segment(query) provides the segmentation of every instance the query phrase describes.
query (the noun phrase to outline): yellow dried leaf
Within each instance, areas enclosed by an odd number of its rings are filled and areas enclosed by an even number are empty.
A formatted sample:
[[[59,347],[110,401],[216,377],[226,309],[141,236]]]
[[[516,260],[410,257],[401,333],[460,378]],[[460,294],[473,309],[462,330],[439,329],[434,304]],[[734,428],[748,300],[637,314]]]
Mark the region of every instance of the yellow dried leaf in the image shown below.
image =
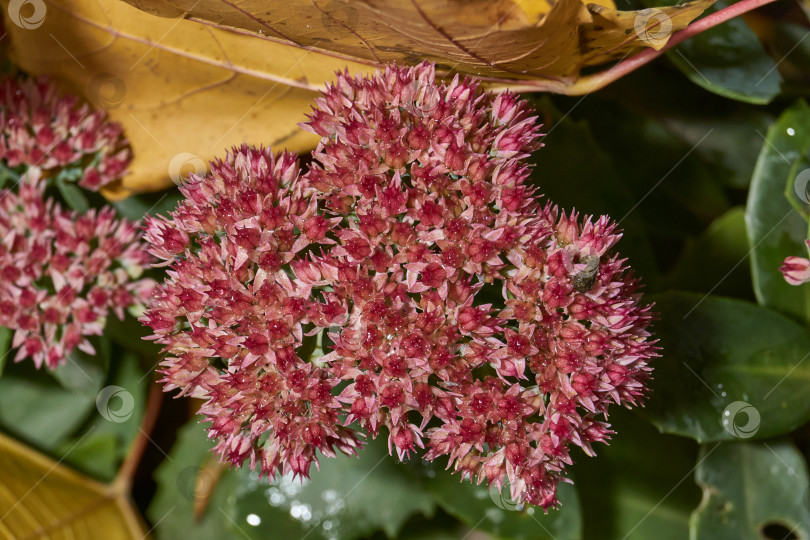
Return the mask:
[[[13,60],[33,75],[50,74],[70,90],[109,110],[111,118],[123,124],[135,157],[128,176],[104,192],[109,198],[122,198],[137,192],[163,189],[222,153],[224,148],[245,142],[299,151],[311,149],[316,139],[298,128],[316,93],[339,69],[365,73],[392,61],[413,64],[425,59],[434,60],[441,74],[464,73],[479,76],[492,87],[580,94],[591,90],[593,85],[576,86],[581,68],[622,58],[645,47],[660,48],[669,36],[699,15],[714,0],[698,0],[678,6],[635,12],[616,11],[612,0],[586,4],[579,0],[300,0],[273,2],[265,0],[127,0],[138,9],[118,0],[29,0],[10,11],[9,0],[4,1]],[[19,6],[44,6],[44,12],[20,13]]]
[[[593,18],[592,22],[583,26],[582,30],[589,52],[583,55],[584,65],[599,65],[616,58],[626,56],[637,50],[639,36],[650,48],[660,49],[665,45],[674,31],[684,28],[711,4],[706,2],[692,2],[664,8],[653,8],[636,11],[619,11],[608,7],[593,5],[588,6]]]
[[[10,539],[67,538],[78,538],[84,540],[143,540],[147,533],[139,516],[132,506],[125,491],[116,485],[110,486],[99,483],[74,471],[22,444],[0,433],[0,537]]]
[[[278,149],[305,150],[312,147],[316,139],[296,126],[304,120],[318,89],[340,69],[359,71],[369,68],[340,59],[180,19],[170,19],[150,15],[116,0],[47,0],[45,17],[37,28],[25,29],[8,19],[5,24],[11,38],[11,58],[30,74],[51,76],[69,91],[85,96],[92,103],[108,109],[111,119],[122,123],[135,155],[128,177],[105,192],[109,198],[120,199],[137,192],[165,189],[185,174],[204,167],[206,162],[223,153],[223,149],[243,142],[268,145]]]
[[[674,6],[638,11],[617,11],[612,0],[589,2],[574,0],[290,0],[283,2],[269,2],[265,0],[245,0],[237,4],[227,0],[125,0],[149,13],[181,15],[216,28],[230,28],[260,36],[264,39],[308,50],[326,50],[343,55],[347,59],[379,66],[392,62],[414,63],[426,58],[436,62],[441,70],[472,74],[505,84],[536,80],[538,89],[555,91],[574,82],[583,66],[623,58],[628,52],[650,47],[658,48],[674,32],[684,28],[714,1],[699,0]],[[644,29],[652,14],[654,26],[651,32]]]

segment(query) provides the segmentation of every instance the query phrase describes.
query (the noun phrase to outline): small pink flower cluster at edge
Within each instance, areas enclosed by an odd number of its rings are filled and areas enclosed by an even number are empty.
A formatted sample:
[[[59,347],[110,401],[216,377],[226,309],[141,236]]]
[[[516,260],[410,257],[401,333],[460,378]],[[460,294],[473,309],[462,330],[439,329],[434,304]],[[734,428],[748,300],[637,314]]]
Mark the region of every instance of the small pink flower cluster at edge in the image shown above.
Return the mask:
[[[796,256],[788,256],[783,262],[780,268],[785,280],[791,285],[800,285],[804,283],[810,282],[810,259]],[[804,242],[810,251],[810,238]]]
[[[76,348],[90,354],[96,353],[87,336],[102,334],[109,310],[123,319],[125,309],[141,304],[151,295],[155,281],[139,277],[154,261],[145,249],[137,223],[117,219],[112,206],[82,214],[66,210],[44,195],[46,175],[57,174],[66,167],[84,167],[88,162],[96,165],[83,169],[79,185],[92,189],[120,177],[129,162],[129,148],[108,153],[122,142],[120,125],[107,122],[103,113],[90,111],[87,105],[78,106],[75,97],[60,97],[53,86],[45,80],[23,82],[11,78],[0,83],[0,165],[20,173],[20,180],[0,191],[0,326],[14,330],[11,347],[17,350],[14,361],[32,358],[38,368],[44,364],[53,369],[63,363]]]
[[[484,94],[473,80],[434,81],[434,67],[426,63],[415,68],[390,67],[367,79],[341,75],[319,100],[304,127],[322,137],[309,170],[302,172],[294,155],[244,146],[213,163],[206,177],[192,177],[182,190],[186,198],[168,218],[149,218],[146,235],[152,253],[168,265],[168,275],[142,319],[168,353],[161,368],[166,389],[206,400],[201,408],[220,457],[236,466],[246,462],[272,478],[277,473],[307,476],[318,455],[354,454],[365,435],[375,437],[386,428],[390,450],[403,458],[422,448],[428,461],[444,456],[461,477],[499,487],[509,484],[513,500],[546,507],[557,505],[556,490],[575,444],[592,456],[592,445],[609,438],[608,404],[636,405],[644,393],[656,347],[647,329],[652,318],[623,259],[610,251],[621,235],[606,217],[582,220],[536,201],[525,159],[538,145],[539,130],[528,104],[510,93]],[[312,343],[319,333],[325,350]]]
[[[131,151],[119,124],[108,121],[105,112],[92,110],[88,103],[80,104],[77,97],[70,95],[61,95],[53,84],[46,78],[20,80],[9,78],[0,83],[0,159],[10,168],[21,166],[41,168],[44,177],[49,172],[77,168],[82,176],[78,180],[78,185],[88,190],[95,191],[124,176],[131,159]]]

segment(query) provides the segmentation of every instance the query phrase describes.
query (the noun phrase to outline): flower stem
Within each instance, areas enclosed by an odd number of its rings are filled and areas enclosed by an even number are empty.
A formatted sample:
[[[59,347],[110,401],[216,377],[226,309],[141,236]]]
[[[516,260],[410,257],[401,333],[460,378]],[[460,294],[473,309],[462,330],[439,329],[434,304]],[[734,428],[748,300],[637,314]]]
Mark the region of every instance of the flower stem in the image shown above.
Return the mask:
[[[151,432],[156,422],[161,407],[163,391],[160,384],[153,383],[150,390],[144,415],[141,425],[137,434],[112,485],[114,492],[128,494],[131,488],[136,471],[148,443]]]

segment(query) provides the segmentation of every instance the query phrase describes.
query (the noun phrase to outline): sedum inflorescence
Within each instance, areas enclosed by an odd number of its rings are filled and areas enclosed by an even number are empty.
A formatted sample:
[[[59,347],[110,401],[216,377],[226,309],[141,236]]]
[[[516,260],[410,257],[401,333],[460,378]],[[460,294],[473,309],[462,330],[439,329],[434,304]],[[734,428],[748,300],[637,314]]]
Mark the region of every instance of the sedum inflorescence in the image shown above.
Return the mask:
[[[319,100],[304,127],[322,137],[309,170],[301,172],[295,156],[247,146],[234,149],[204,177],[192,176],[182,190],[187,199],[167,218],[149,219],[146,234],[151,253],[168,265],[168,277],[142,319],[168,353],[161,367],[166,389],[206,400],[201,408],[218,453],[233,465],[248,462],[265,474],[290,473],[307,476],[318,454],[355,453],[365,434],[375,437],[386,428],[390,450],[402,458],[421,448],[429,460],[445,456],[462,477],[500,487],[509,482],[513,499],[545,507],[556,505],[556,486],[569,463],[572,443],[592,454],[592,443],[605,441],[611,433],[605,419],[609,403],[636,404],[644,393],[649,359],[658,353],[647,329],[652,317],[626,264],[611,250],[621,235],[606,217],[582,220],[536,200],[525,158],[540,146],[538,128],[528,103],[509,93],[494,95],[482,92],[475,81],[436,82],[433,67],[426,63],[414,68],[391,67],[367,79],[340,75]]]

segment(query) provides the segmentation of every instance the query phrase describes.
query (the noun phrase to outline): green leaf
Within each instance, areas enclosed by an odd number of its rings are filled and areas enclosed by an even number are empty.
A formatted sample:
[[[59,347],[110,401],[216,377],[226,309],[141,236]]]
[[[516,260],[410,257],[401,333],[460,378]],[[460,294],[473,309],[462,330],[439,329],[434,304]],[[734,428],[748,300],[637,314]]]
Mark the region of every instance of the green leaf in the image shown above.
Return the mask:
[[[623,256],[628,257],[638,274],[642,275],[647,285],[654,288],[658,273],[650,241],[639,215],[633,211],[637,201],[609,157],[601,148],[586,122],[561,118],[555,122],[544,139],[546,146],[534,154],[531,159],[536,163],[530,182],[538,187],[538,193],[567,211],[574,207],[583,215],[608,215],[614,220],[622,219],[621,226],[624,230],[624,235],[617,248]],[[539,100],[536,105],[550,114],[562,117],[549,100]]]
[[[569,102],[567,107],[586,121],[593,133],[592,137],[559,137],[557,132],[565,127],[566,121],[556,121],[555,112],[539,108],[543,118],[550,118],[546,146],[534,154],[538,167],[533,175],[542,191],[564,208],[575,207],[579,210],[583,201],[590,203],[595,193],[596,204],[603,204],[624,192],[622,205],[607,210],[627,232],[617,247],[644,280],[646,290],[658,290],[655,281],[650,279],[650,268],[670,266],[680,251],[682,239],[688,235],[698,236],[708,223],[731,207],[723,185],[731,182],[732,174],[701,156],[702,149],[719,146],[724,138],[709,113],[735,117],[742,104],[710,96],[714,106],[689,117],[684,115],[706,101],[706,94],[677,74],[650,74],[641,69],[627,81],[621,80],[604,90],[614,97],[608,100],[602,95]],[[592,161],[602,162],[606,153],[608,168],[595,166],[593,174],[585,177],[568,173],[589,167]],[[635,241],[629,233],[645,236],[645,250],[634,247]],[[590,138],[598,141],[598,159],[594,159],[588,150]],[[679,103],[678,114],[666,109],[660,103]],[[686,123],[678,133],[669,125],[676,120]],[[557,159],[546,171],[547,152]],[[688,124],[689,120],[698,116],[707,123]],[[645,90],[655,84],[655,94]],[[568,195],[558,200],[560,190]],[[624,252],[628,247],[635,252]],[[750,169],[744,174],[750,178]]]
[[[64,363],[54,370],[47,370],[66,388],[78,392],[86,393],[95,396],[102,387],[106,379],[110,364],[109,351],[110,344],[108,339],[104,338],[98,340],[92,340],[96,351],[96,355],[91,355],[77,349],[68,354]]]
[[[89,203],[86,197],[80,188],[74,184],[66,181],[58,176],[56,180],[56,185],[62,197],[70,208],[80,213],[86,212],[89,208]]]
[[[776,309],[806,321],[810,321],[810,287],[790,286],[778,270],[786,256],[806,254],[803,243],[807,233],[807,225],[801,215],[793,208],[784,195],[786,185],[793,184],[796,178],[791,177],[795,164],[802,161],[810,150],[810,108],[804,101],[799,101],[784,112],[769,130],[757,162],[748,199],[746,212],[754,289],[758,303]]]
[[[807,505],[808,485],[807,466],[797,448],[789,441],[770,441],[758,443],[722,443],[704,446],[699,457],[695,478],[704,491],[704,498],[692,516],[690,526],[692,540],[759,540],[763,538],[808,538],[810,534],[810,510]]]
[[[142,219],[147,215],[156,215],[160,214],[165,215],[173,210],[179,202],[185,198],[183,196],[177,188],[156,193],[144,194],[129,197],[123,200],[112,202],[119,214],[124,217],[133,221],[138,221]]]
[[[143,338],[151,333],[148,327],[142,324],[134,317],[130,313],[125,313],[125,318],[121,320],[113,314],[108,317],[104,332],[108,335],[117,343],[128,350],[136,352],[148,358],[157,359],[160,354],[161,346],[153,341],[144,340]]]
[[[117,441],[115,436],[110,434],[99,434],[91,427],[91,431],[87,433],[85,437],[75,440],[71,439],[63,442],[54,449],[54,454],[65,456],[64,462],[68,465],[85,473],[98,480],[109,481],[114,478],[118,467],[116,456]]]
[[[13,331],[9,328],[0,326],[0,375],[1,377],[6,363],[11,353],[10,347],[13,336]]]
[[[806,154],[795,161],[789,173],[784,193],[785,197],[797,213],[806,221],[810,216],[810,155]]]
[[[0,426],[17,437],[46,450],[50,450],[76,430],[95,406],[95,394],[75,391],[65,388],[46,372],[47,368],[36,370],[31,360],[27,359],[17,363],[9,364],[0,380]]]
[[[808,75],[810,71],[810,43],[807,39],[807,26],[800,21],[790,22],[788,17],[774,19],[772,29],[769,33],[769,49],[772,56],[780,59],[779,70],[784,79],[781,92],[785,95],[806,96],[810,90],[810,79]],[[806,0],[798,0],[799,5],[805,8],[807,14],[810,3]]]
[[[179,430],[177,440],[172,448],[168,459],[164,460],[155,472],[154,477],[157,484],[157,491],[148,508],[147,515],[154,525],[158,540],[175,540],[179,538],[192,538],[196,540],[220,540],[234,537],[230,530],[230,518],[226,512],[228,501],[240,484],[250,482],[248,469],[224,470],[216,481],[205,467],[215,458],[209,450],[212,446],[201,424],[193,420]],[[200,519],[195,519],[194,509],[195,501],[203,499],[195,490],[195,485],[199,477],[210,479],[215,486]]]
[[[500,493],[494,487],[489,491],[485,485],[475,485],[468,481],[461,482],[458,474],[453,474],[439,466],[433,464],[425,466],[425,473],[431,476],[427,486],[443,509],[460,520],[473,529],[489,533],[497,537],[517,540],[526,539],[539,540],[543,539],[570,540],[582,538],[582,525],[580,504],[576,488],[570,484],[561,482],[558,487],[558,498],[561,504],[558,510],[550,509],[545,515],[542,509],[529,506],[522,508],[516,506],[510,499],[507,485]]]
[[[140,369],[137,356],[127,352],[115,365],[116,369],[108,391],[98,395],[96,399],[96,414],[83,434],[62,442],[56,452],[61,453],[73,448],[65,459],[66,463],[102,481],[109,481],[113,479],[118,468],[138,432],[145,408],[147,389],[150,380]]]
[[[766,112],[735,102],[725,101],[722,108],[713,103],[704,108],[699,109],[692,107],[674,110],[668,105],[660,112],[664,117],[662,122],[668,130],[695,149],[694,153],[706,160],[707,166],[713,169],[712,174],[729,187],[739,189],[747,189],[751,181],[751,172],[754,168],[762,142],[758,136],[753,137],[752,133],[760,132],[765,133],[775,118]],[[702,137],[711,130],[710,136]]]
[[[0,189],[2,189],[8,182],[10,180],[14,182],[14,184],[18,183],[20,179],[20,175],[18,171],[9,167],[5,162],[0,162]]]
[[[700,491],[692,480],[698,445],[690,439],[660,433],[636,413],[625,409],[617,409],[610,414],[611,429],[615,431],[609,444],[596,447],[597,457],[575,459],[576,465],[572,468],[583,509],[584,538],[591,540],[646,540],[652,538],[659,540],[682,540],[688,536],[689,516],[700,500]]]
[[[694,83],[709,91],[725,97],[753,104],[766,104],[779,94],[782,80],[775,62],[765,51],[754,32],[738,17],[710,29],[695,36],[667,52],[668,58]],[[708,15],[729,5],[725,0],[720,0],[704,12]]]
[[[684,435],[700,441],[730,440],[755,436],[761,438],[788,433],[810,419],[810,402],[806,399],[810,368],[810,336],[805,329],[783,315],[744,301],[689,293],[673,292],[655,296],[655,310],[661,314],[654,331],[661,341],[662,357],[653,363],[654,373],[649,401],[643,412],[661,431]]]
[[[385,436],[369,442],[356,458],[340,455],[336,458],[321,458],[319,471],[312,470],[310,480],[301,481],[286,477],[276,479],[268,486],[266,481],[259,481],[256,474],[236,491],[230,512],[235,528],[234,535],[243,530],[251,538],[261,539],[276,538],[299,538],[312,533],[344,539],[360,538],[381,529],[391,538],[395,537],[407,519],[416,512],[432,516],[435,506],[432,497],[424,488],[420,476],[409,466],[398,462],[387,453]],[[251,525],[250,515],[258,517],[262,521],[257,525]]]
[[[697,239],[688,243],[672,272],[666,281],[666,289],[677,289],[754,299],[749,267],[746,261],[749,251],[745,220],[745,211],[743,207],[736,207],[715,220]]]
[[[321,458],[320,472],[313,469],[310,480],[302,482],[286,477],[277,479],[270,485],[246,467],[222,471],[200,521],[194,519],[195,481],[201,475],[210,477],[209,464],[217,458],[208,451],[212,446],[202,425],[192,421],[180,430],[178,439],[167,460],[156,471],[158,491],[148,511],[149,518],[157,524],[158,537],[164,539],[191,537],[197,540],[218,540],[225,538],[245,537],[266,540],[297,538],[318,531],[344,539],[357,538],[381,529],[393,537],[407,518],[417,512],[432,514],[435,505],[430,495],[422,487],[421,480],[412,467],[397,463],[387,453],[384,440],[373,441],[356,457]]]

